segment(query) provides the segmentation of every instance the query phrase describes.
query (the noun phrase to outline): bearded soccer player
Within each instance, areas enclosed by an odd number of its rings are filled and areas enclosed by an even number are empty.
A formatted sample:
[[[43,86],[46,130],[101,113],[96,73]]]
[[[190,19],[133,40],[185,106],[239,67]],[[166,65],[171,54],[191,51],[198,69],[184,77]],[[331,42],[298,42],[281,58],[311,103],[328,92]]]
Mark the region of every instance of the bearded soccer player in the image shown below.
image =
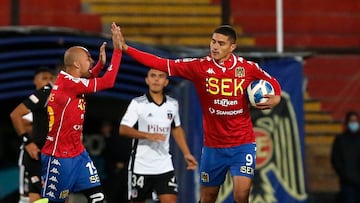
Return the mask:
[[[203,116],[204,138],[204,145],[200,165],[201,203],[211,203],[215,202],[221,185],[223,184],[227,171],[231,173],[233,184],[234,200],[238,203],[248,203],[249,195],[255,168],[255,157],[256,149],[255,138],[249,110],[248,99],[245,93],[247,87],[253,80],[262,79],[269,81],[275,89],[275,95],[264,95],[269,100],[256,106],[258,109],[267,109],[272,108],[280,102],[281,87],[275,78],[271,76],[259,67],[257,63],[252,62],[233,54],[236,47],[236,32],[231,26],[223,25],[214,30],[210,43],[210,55],[202,58],[180,59],[174,60],[161,58],[151,54],[140,51],[127,45],[122,35],[123,51],[139,62],[148,67],[160,70],[167,72],[171,76],[178,76],[189,80],[193,82],[196,88],[202,108]]]
[[[86,103],[83,95],[87,93],[92,93],[113,87],[116,79],[120,64],[122,54],[120,36],[121,36],[120,29],[114,22],[111,29],[114,50],[112,56],[111,63],[102,77],[92,78],[91,68],[94,62],[86,48],[79,46],[75,46],[68,49],[64,55],[64,61],[65,71],[61,71],[50,94],[48,105],[49,131],[45,144],[41,151],[42,153],[42,176],[44,180],[43,188],[41,193],[43,197],[48,198],[50,203],[57,202],[65,202],[70,192],[79,192],[84,194],[87,198],[88,202],[95,203],[104,202],[104,196],[97,171],[91,159],[82,142],[82,134]]]

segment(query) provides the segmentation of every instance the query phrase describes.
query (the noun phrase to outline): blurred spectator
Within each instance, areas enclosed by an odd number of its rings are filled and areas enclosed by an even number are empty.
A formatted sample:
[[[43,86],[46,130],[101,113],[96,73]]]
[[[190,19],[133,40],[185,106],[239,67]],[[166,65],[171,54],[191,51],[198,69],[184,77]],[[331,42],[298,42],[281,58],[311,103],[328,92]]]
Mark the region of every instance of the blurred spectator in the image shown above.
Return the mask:
[[[336,136],[332,149],[331,160],[333,166],[339,178],[340,184],[340,192],[338,197],[337,202],[346,203],[360,203],[360,139],[359,120],[359,116],[357,112],[353,112],[351,111],[346,114],[344,125],[344,132]]]

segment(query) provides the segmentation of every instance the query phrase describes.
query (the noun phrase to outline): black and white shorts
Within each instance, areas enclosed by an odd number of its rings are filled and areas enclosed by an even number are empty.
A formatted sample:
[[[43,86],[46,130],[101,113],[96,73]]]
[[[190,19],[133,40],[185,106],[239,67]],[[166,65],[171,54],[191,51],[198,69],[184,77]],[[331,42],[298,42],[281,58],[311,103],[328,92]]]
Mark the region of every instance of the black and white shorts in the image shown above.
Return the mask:
[[[28,193],[36,193],[40,194],[41,190],[41,161],[39,160],[32,159],[25,149],[22,147],[19,158],[19,164],[20,170],[19,179],[19,187],[20,195],[24,196],[28,196]]]
[[[131,200],[138,201],[143,201],[151,198],[156,200],[158,195],[167,194],[178,194],[178,187],[174,171],[171,171],[166,173],[154,175],[149,175],[130,173],[128,173],[132,175],[129,178],[129,187],[130,191],[129,192]]]

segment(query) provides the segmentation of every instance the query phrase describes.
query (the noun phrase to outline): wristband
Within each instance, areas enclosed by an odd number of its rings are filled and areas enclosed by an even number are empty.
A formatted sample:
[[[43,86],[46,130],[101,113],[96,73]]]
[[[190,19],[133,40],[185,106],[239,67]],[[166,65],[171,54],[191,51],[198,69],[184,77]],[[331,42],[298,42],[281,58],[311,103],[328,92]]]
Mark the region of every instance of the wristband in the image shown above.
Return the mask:
[[[22,136],[24,144],[26,145],[32,142],[32,140],[29,134],[28,133],[24,133],[20,136]]]

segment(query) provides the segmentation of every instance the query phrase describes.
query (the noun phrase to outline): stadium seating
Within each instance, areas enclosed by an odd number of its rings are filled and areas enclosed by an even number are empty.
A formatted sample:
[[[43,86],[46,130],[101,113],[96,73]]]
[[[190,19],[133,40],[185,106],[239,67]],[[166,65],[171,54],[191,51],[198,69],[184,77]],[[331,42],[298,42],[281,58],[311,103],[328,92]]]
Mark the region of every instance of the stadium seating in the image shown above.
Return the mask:
[[[18,19],[18,25],[25,26],[42,26],[63,27],[79,29],[84,31],[93,32],[101,32],[101,24],[100,17],[96,14],[88,14],[82,12],[82,5],[80,0],[49,1],[35,0],[29,0],[25,1],[20,1],[17,9],[19,14]],[[11,25],[11,0],[4,0],[0,2],[0,26],[7,26]]]
[[[343,2],[332,0],[320,0],[316,1],[306,0],[301,1],[291,0],[283,1],[284,43],[288,49],[295,48],[299,49],[320,48],[332,49],[343,48],[358,48],[360,45],[360,27],[358,26],[360,23],[360,3],[356,0],[350,0]],[[242,0],[231,1],[231,10],[234,23],[242,26],[244,32],[253,36],[256,39],[255,46],[260,47],[274,47],[276,43],[276,1],[264,1]],[[212,0],[215,2],[220,2],[220,0]]]
[[[0,26],[3,25],[10,25],[10,21],[11,17],[10,15],[11,11],[10,6],[11,8],[10,0],[2,0],[0,3]]]
[[[360,111],[359,102],[360,104],[360,85],[359,81],[360,77],[359,69],[360,65],[360,56],[357,54],[348,54],[344,55],[323,55],[308,59],[304,67],[304,71],[308,78],[308,91],[311,96],[316,98],[321,101],[321,109],[328,112],[337,120],[341,121],[347,111],[352,110]]]
[[[221,7],[217,4],[212,4],[210,0],[200,0],[196,1],[188,0],[177,1],[167,0],[136,0],[132,1],[124,0],[82,0],[89,13],[96,13],[101,15],[103,25],[105,30],[113,21],[121,25],[122,29],[128,40],[149,44],[158,45],[172,45],[198,47],[208,47],[210,34],[216,26],[221,25]],[[239,34],[239,38],[238,43],[242,46],[252,46],[255,40],[250,36],[245,36],[240,26],[234,26]]]

